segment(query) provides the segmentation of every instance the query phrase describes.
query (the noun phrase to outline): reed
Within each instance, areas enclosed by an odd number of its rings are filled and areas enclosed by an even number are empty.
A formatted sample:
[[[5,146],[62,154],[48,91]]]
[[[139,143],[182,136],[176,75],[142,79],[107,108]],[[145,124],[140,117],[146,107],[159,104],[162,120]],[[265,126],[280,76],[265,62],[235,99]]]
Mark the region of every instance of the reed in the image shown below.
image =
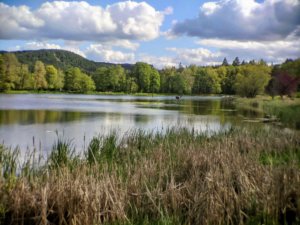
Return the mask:
[[[139,130],[133,130],[121,137],[115,131],[107,136],[99,136],[92,139],[86,153],[81,157],[72,155],[72,146],[67,140],[54,144],[53,155],[34,174],[14,175],[14,182],[8,186],[9,178],[2,173],[0,180],[0,221],[4,224],[168,224],[300,224],[300,160],[299,156],[300,144],[299,133],[270,128],[237,127],[222,133],[206,135],[185,129],[167,129],[164,133],[146,132]],[[57,149],[63,149],[59,154]]]

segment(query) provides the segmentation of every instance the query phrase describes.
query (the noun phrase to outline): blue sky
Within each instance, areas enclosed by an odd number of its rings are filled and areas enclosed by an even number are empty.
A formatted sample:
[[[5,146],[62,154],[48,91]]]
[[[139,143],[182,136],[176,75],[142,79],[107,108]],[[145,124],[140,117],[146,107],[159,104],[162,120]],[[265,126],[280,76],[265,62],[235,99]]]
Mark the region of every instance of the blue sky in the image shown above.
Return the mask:
[[[205,1],[193,0],[185,1],[181,0],[123,1],[117,0],[55,1],[36,0],[32,1],[18,0],[1,0],[0,5],[0,50],[23,50],[53,48],[70,50],[92,60],[120,63],[134,63],[138,61],[145,61],[159,68],[167,66],[177,66],[180,62],[185,65],[193,64],[200,65],[212,65],[219,64],[225,56],[231,62],[237,55],[241,60],[264,59],[271,64],[281,62],[288,58],[300,58],[300,1],[296,0],[221,0]]]

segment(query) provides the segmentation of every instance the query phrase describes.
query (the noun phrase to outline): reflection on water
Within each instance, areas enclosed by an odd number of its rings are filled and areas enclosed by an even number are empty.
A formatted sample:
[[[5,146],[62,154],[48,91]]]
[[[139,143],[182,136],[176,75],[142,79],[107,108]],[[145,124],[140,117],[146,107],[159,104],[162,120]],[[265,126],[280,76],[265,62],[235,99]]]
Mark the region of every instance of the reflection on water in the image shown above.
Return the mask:
[[[2,94],[0,97],[0,141],[8,145],[14,146],[19,145],[23,150],[28,146],[32,149],[32,137],[35,137],[36,143],[40,142],[42,149],[48,151],[56,139],[57,133],[73,140],[77,148],[83,149],[92,137],[99,134],[106,134],[114,129],[122,135],[122,134],[131,129],[141,129],[151,131],[158,131],[163,132],[166,127],[176,126],[189,128],[199,132],[216,132],[227,129],[242,121],[243,116],[250,118],[264,116],[256,112],[237,110],[231,101],[227,101],[220,97],[192,97],[184,96],[179,102],[172,96],[148,97],[122,96],[76,95],[54,95],[50,94],[40,95],[6,95]]]

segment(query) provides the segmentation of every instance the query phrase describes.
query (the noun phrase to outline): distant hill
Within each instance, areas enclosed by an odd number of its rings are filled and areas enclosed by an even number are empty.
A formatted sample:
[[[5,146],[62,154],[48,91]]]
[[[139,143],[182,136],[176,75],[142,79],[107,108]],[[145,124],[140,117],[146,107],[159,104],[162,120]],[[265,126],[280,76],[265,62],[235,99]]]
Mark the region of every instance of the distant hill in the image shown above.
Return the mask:
[[[104,66],[108,66],[117,65],[112,63],[96,62],[85,58],[79,55],[69,51],[64,50],[50,49],[52,50],[46,49],[36,50],[16,51],[10,52],[15,54],[19,61],[24,64],[28,64],[30,69],[34,68],[35,61],[39,60],[46,64],[50,64],[55,66],[57,68],[64,70],[71,66],[74,67],[79,67],[83,71],[90,74],[95,71],[99,67]],[[132,64],[119,64],[126,69],[132,69]],[[1,54],[9,52],[3,51],[0,51]]]

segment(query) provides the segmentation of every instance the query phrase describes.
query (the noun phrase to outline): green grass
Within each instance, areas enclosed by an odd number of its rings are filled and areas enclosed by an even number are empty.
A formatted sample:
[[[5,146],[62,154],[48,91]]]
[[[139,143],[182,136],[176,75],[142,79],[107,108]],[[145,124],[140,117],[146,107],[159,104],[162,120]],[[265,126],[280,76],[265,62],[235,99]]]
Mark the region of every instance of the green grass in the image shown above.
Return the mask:
[[[25,163],[18,158],[18,150],[11,150],[2,145],[0,151],[1,174],[0,179],[0,223],[9,224],[164,224],[282,224],[286,222],[297,224],[300,218],[300,160],[299,155],[300,137],[298,132],[287,132],[274,128],[257,128],[246,126],[242,128],[233,128],[225,132],[207,135],[184,129],[169,128],[163,133],[146,132],[141,130],[134,130],[120,137],[117,132],[112,132],[108,135],[94,137],[83,154],[77,155],[71,141],[58,137],[47,160],[37,166],[33,164],[32,157],[25,159]]]
[[[277,96],[274,100],[270,97],[264,96],[260,96],[254,99],[240,98],[236,99],[236,104],[238,108],[250,111],[267,118],[273,120],[277,120],[285,125],[295,129],[300,129],[300,98],[291,99],[287,98],[282,99]]]

